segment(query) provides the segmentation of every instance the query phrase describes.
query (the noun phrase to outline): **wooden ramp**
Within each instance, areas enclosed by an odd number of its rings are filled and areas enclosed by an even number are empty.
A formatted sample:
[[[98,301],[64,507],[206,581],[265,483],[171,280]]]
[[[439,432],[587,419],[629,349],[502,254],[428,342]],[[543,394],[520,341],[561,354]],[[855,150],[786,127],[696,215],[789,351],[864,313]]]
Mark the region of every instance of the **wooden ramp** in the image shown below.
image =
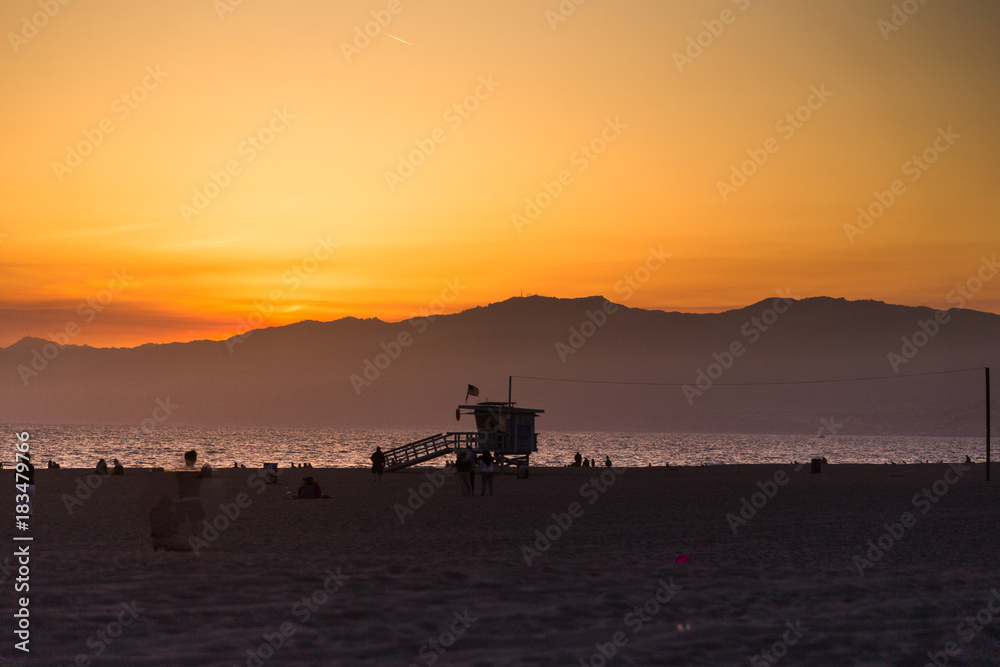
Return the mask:
[[[479,432],[449,432],[436,434],[388,450],[384,452],[386,459],[386,472],[390,472],[445,455],[467,446],[477,449],[479,442]]]

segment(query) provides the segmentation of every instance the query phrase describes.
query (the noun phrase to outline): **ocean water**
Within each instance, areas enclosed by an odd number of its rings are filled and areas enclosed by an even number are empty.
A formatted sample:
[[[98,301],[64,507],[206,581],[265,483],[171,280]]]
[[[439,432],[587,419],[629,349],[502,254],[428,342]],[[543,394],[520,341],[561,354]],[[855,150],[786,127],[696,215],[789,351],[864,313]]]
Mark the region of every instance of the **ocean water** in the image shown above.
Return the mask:
[[[436,433],[432,430],[325,429],[275,429],[220,427],[162,427],[148,434],[134,427],[82,425],[18,425],[5,425],[0,459],[7,468],[13,463],[17,432],[28,431],[33,463],[43,468],[50,458],[69,468],[92,468],[100,458],[120,460],[126,467],[162,467],[169,470],[183,468],[183,452],[195,448],[199,465],[206,463],[216,467],[232,467],[235,462],[258,468],[264,462],[277,462],[280,467],[308,462],[315,467],[370,467],[370,455],[378,445],[385,450]],[[532,465],[557,466],[570,464],[576,451],[603,464],[606,455],[618,466],[786,463],[825,456],[830,463],[873,463],[963,460],[968,454],[976,461],[984,460],[985,438],[958,437],[828,435],[824,437],[795,435],[614,432],[542,432],[538,436],[538,452],[531,456]],[[443,457],[422,465],[441,466],[448,457]]]

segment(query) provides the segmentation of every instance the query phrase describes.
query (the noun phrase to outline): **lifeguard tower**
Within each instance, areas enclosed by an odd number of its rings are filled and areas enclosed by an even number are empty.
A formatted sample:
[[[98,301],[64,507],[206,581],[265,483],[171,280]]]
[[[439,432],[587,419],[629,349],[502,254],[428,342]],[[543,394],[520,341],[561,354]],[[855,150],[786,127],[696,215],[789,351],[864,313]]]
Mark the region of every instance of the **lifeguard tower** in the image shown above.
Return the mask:
[[[537,434],[535,430],[535,418],[545,411],[537,409],[515,407],[514,402],[483,402],[473,405],[459,405],[456,416],[471,414],[475,420],[477,431],[440,433],[385,451],[387,473],[467,448],[479,453],[491,451],[498,466],[527,466],[532,452],[537,452]]]

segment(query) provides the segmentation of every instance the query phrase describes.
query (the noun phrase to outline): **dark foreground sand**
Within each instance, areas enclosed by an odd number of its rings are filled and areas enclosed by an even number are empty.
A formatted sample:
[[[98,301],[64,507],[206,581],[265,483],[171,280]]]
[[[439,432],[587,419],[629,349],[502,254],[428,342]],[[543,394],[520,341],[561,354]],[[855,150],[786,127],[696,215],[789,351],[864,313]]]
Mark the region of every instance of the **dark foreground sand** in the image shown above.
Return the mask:
[[[533,469],[529,480],[498,476],[495,497],[462,497],[453,474],[436,490],[419,469],[387,475],[379,486],[362,470],[311,470],[331,499],[314,501],[285,500],[285,492],[297,487],[303,472],[283,470],[277,485],[263,487],[251,470],[223,470],[201,486],[206,515],[224,528],[196,554],[152,552],[148,535],[148,511],[161,493],[178,489],[173,474],[136,471],[106,479],[69,514],[63,494],[72,494],[86,472],[38,470],[30,554],[30,656],[13,650],[14,576],[13,473],[0,471],[0,559],[12,572],[0,572],[0,664],[201,665],[476,664],[603,665],[602,646],[617,664],[728,665],[925,665],[936,652],[939,664],[996,664],[1000,653],[1000,617],[988,608],[1000,609],[1000,523],[1000,480],[985,483],[981,464],[959,475],[943,465],[895,466],[828,465],[817,476],[807,469],[763,465],[670,469]],[[758,481],[775,494],[735,534],[726,517],[759,490]],[[394,509],[424,482],[425,504],[401,520]],[[245,505],[235,520],[221,519],[220,506],[241,502]],[[553,514],[571,514],[577,515],[566,528],[553,527]],[[855,556],[874,558],[860,577]],[[788,479],[783,486],[765,484],[780,470]],[[545,551],[536,531],[556,537]],[[936,502],[912,500],[926,487]],[[880,540],[887,551],[881,556],[867,544]],[[539,547],[528,566],[523,550]],[[899,522],[906,511],[914,516],[908,528]],[[691,562],[675,564],[677,554],[687,554]],[[900,536],[890,542],[884,523]]]

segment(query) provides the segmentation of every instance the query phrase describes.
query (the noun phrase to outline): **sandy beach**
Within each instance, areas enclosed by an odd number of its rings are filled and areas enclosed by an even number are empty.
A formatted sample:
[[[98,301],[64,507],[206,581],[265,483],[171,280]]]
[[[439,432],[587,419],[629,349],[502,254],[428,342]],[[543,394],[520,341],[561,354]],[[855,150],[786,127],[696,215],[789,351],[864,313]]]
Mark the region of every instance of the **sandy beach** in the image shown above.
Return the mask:
[[[265,485],[255,469],[225,469],[202,481],[199,495],[211,528],[200,525],[194,554],[151,550],[148,513],[163,493],[177,495],[176,473],[128,470],[123,477],[89,478],[83,470],[38,470],[34,512],[27,533],[13,527],[13,471],[0,471],[2,526],[2,663],[39,665],[218,665],[463,664],[885,665],[955,664],[993,665],[1000,654],[1000,603],[1000,502],[1000,481],[984,482],[982,465],[826,465],[819,475],[788,465],[616,469],[532,468],[529,479],[498,475],[494,497],[463,497],[453,473],[420,467],[384,476],[380,485],[364,470],[281,470],[277,485]],[[14,650],[16,548],[13,535],[30,535],[30,655]],[[305,473],[317,478],[329,500],[288,500]]]

